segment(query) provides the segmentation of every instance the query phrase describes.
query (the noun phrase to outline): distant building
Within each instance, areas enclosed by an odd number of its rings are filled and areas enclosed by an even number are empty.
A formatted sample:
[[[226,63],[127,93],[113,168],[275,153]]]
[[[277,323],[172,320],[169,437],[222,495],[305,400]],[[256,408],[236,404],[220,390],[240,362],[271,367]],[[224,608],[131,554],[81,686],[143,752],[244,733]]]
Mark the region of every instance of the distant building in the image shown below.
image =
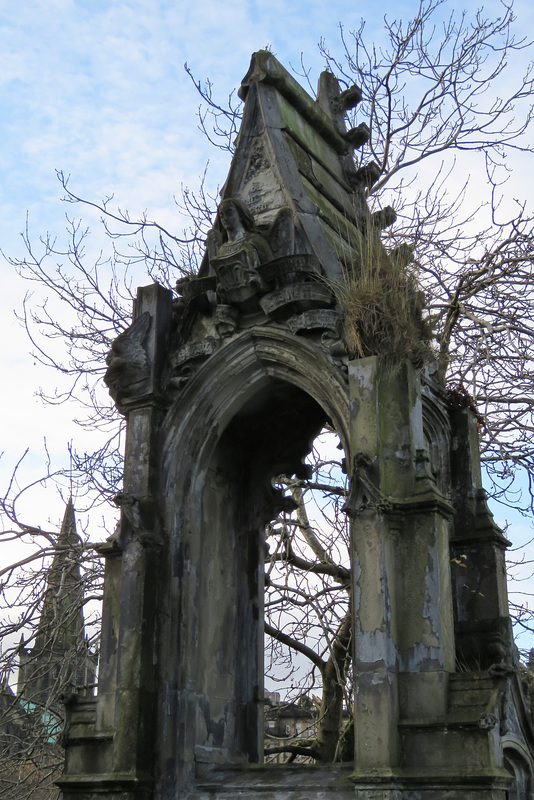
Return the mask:
[[[80,568],[81,541],[76,531],[73,503],[68,500],[52,563],[48,571],[38,626],[34,637],[27,645],[23,635],[18,649],[19,668],[16,694],[5,680],[0,689],[0,756],[2,760],[27,758],[36,747],[52,745],[58,740],[63,724],[63,696],[76,691],[90,696],[93,692],[96,670],[96,656],[90,653],[85,635],[82,607],[83,603],[83,587]]]
[[[23,636],[19,647],[19,667],[17,694],[32,712],[35,707],[52,710],[57,707],[60,696],[75,690],[92,695],[95,681],[96,659],[90,654],[85,636],[82,607],[83,603],[83,587],[80,570],[81,542],[76,530],[74,511],[72,500],[68,501],[57,543],[56,552],[47,576],[47,584],[36,634],[32,648],[27,648]]]
[[[306,696],[302,697],[299,702],[281,702],[279,692],[265,692],[264,717],[265,721],[264,736],[264,745],[267,750],[271,748],[282,748],[286,746],[300,744],[306,739],[313,739],[316,735],[316,727],[318,712],[316,704]],[[265,753],[265,762],[274,763],[285,763],[291,755],[288,750],[276,753]],[[298,763],[312,763],[314,759],[301,755],[296,755],[292,760]]]
[[[29,729],[31,725],[31,718],[23,709],[17,697],[5,679],[0,686],[0,757],[2,761],[23,758],[26,744],[29,738]]]

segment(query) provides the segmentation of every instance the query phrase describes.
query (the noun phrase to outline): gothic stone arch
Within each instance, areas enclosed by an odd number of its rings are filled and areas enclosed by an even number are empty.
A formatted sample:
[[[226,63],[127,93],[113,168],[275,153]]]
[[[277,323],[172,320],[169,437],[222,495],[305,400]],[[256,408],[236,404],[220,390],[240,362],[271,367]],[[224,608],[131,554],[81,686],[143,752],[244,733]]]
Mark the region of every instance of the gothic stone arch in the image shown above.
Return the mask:
[[[371,215],[365,201],[365,186],[377,176],[373,165],[355,166],[351,151],[369,135],[364,125],[347,133],[343,112],[360,97],[358,88],[342,93],[332,74],[321,75],[317,101],[310,98],[269,52],[256,53],[240,91],[246,105],[235,154],[199,274],[178,284],[179,300],[157,284],[138,290],[131,327],[115,340],[108,358],[107,385],[128,423],[120,527],[100,550],[106,566],[98,696],[70,702],[65,733],[66,761],[61,787],[64,800],[219,800],[353,798],[368,800],[505,800],[514,780],[504,761],[505,735],[510,729],[517,747],[534,752],[533,732],[519,687],[506,590],[503,554],[508,543],[489,512],[481,482],[476,420],[469,408],[452,409],[431,368],[420,370],[407,361],[390,370],[378,356],[352,358],[343,335],[343,314],[334,289],[347,267],[358,269],[357,241],[394,220],[392,208]],[[263,528],[285,501],[272,487],[272,477],[282,471],[299,474],[312,437],[330,419],[345,449],[350,488],[346,509],[351,521],[352,609],[355,741],[352,765],[262,765],[262,630]]]
[[[170,539],[169,559],[183,577],[182,581],[171,580],[169,629],[163,661],[170,669],[164,679],[179,686],[178,693],[190,693],[189,758],[221,761],[221,752],[230,760],[260,762],[263,744],[263,642],[262,615],[264,525],[280,511],[284,500],[272,487],[271,480],[279,473],[297,474],[316,434],[328,418],[346,441],[348,422],[347,385],[335,368],[310,345],[285,334],[275,336],[260,329],[244,333],[215,357],[218,367],[200,370],[176,405],[169,412],[163,426],[164,524]],[[196,687],[180,685],[179,668],[195,677]],[[180,664],[185,643],[187,666]],[[183,597],[188,595],[187,613]]]

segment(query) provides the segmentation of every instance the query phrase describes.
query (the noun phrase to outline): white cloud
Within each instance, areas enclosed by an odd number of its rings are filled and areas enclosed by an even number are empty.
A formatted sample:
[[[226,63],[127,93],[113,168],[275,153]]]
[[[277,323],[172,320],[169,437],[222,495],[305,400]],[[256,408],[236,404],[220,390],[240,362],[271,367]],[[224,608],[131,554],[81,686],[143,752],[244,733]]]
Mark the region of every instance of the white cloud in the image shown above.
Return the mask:
[[[229,157],[210,147],[197,128],[198,94],[182,68],[186,60],[199,80],[212,79],[215,96],[223,101],[246,73],[252,52],[269,44],[283,64],[299,66],[301,52],[316,76],[323,65],[316,46],[322,36],[333,49],[338,49],[338,23],[342,21],[347,31],[358,27],[362,12],[366,14],[369,40],[381,31],[383,14],[407,17],[418,8],[415,0],[382,4],[378,12],[344,0],[334,6],[326,0],[289,3],[285,0],[231,0],[224,4],[211,0],[47,0],[26,0],[16,5],[6,0],[0,3],[0,45],[2,56],[0,87],[0,247],[9,254],[21,255],[20,233],[29,209],[34,240],[42,231],[65,237],[65,211],[77,215],[82,209],[61,205],[55,169],[71,174],[71,186],[78,195],[95,200],[114,194],[117,205],[139,215],[143,210],[169,227],[180,225],[172,195],[179,193],[181,184],[195,186],[207,160],[211,158],[210,189],[224,181]],[[44,408],[33,394],[40,385],[54,385],[55,376],[34,365],[28,353],[30,346],[13,321],[13,308],[19,308],[29,286],[16,276],[11,266],[1,263],[2,301],[3,383],[2,482],[27,445],[31,447],[27,476],[37,475],[44,462],[42,439],[45,435],[50,452],[59,464],[66,464],[66,442],[81,436],[71,421],[72,412],[66,407]],[[45,492],[32,512],[49,516],[48,505],[58,507],[57,500]],[[93,230],[91,247],[96,253],[104,243],[93,214],[87,214]],[[519,195],[532,189],[527,170],[514,177]],[[517,16],[530,21],[533,14],[530,2],[516,2]],[[488,11],[501,6],[491,0]]]

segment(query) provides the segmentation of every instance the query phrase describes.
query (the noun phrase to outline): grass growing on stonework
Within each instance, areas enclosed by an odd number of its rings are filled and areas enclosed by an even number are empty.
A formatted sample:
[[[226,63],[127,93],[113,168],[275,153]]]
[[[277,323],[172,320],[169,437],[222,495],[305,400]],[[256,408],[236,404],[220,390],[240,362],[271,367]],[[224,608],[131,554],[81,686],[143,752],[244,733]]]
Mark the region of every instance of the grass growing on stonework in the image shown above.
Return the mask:
[[[345,265],[343,278],[332,285],[343,314],[347,347],[352,357],[380,356],[392,369],[398,366],[408,357],[417,368],[434,359],[430,346],[431,326],[422,316],[425,299],[413,270],[408,269],[412,251],[407,247],[400,247],[388,254],[381,241],[379,230],[370,228],[365,234],[360,232],[353,246],[356,255],[353,262]]]

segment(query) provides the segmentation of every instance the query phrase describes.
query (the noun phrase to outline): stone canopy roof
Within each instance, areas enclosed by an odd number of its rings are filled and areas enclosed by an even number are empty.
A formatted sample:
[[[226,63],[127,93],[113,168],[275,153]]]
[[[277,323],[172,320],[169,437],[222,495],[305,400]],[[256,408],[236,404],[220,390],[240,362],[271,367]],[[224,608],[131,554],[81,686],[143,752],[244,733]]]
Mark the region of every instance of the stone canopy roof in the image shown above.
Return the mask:
[[[354,150],[368,141],[369,131],[365,123],[347,131],[345,113],[359,102],[361,94],[356,85],[342,92],[336,78],[327,71],[320,76],[317,99],[313,99],[267,50],[253,54],[249,70],[238,93],[245,103],[241,127],[228,177],[221,193],[222,198],[239,198],[253,215],[259,230],[272,226],[278,212],[284,208],[291,210],[295,224],[294,254],[306,253],[317,257],[327,278],[336,280],[340,275],[342,262],[350,259],[359,231],[364,231],[371,219],[383,228],[384,211],[371,216],[365,198],[365,187],[378,178],[378,167],[373,164],[357,169],[354,163]],[[208,271],[207,258],[199,274],[206,275]]]

